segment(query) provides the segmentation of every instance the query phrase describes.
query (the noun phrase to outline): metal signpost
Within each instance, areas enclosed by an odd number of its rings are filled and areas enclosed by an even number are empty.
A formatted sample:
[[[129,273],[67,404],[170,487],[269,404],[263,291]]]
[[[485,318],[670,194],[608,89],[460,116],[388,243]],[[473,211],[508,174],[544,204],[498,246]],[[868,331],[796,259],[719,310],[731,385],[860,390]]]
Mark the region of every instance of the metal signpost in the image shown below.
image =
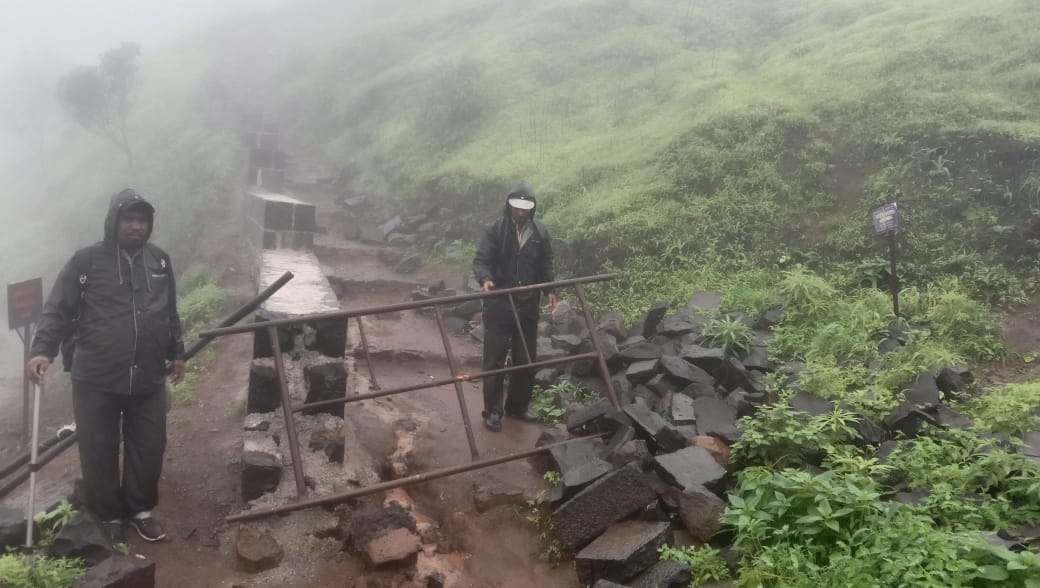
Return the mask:
[[[7,285],[8,311],[8,324],[10,329],[16,331],[23,342],[24,347],[23,358],[23,364],[28,363],[32,337],[35,325],[42,313],[43,303],[43,291],[41,278],[34,279]],[[22,437],[23,443],[28,442],[31,415],[30,410],[32,403],[32,390],[27,375],[23,373],[23,408]]]
[[[872,216],[875,236],[887,236],[889,246],[890,268],[890,281],[894,315],[899,318],[899,305],[898,301],[899,283],[896,269],[897,265],[896,258],[896,234],[900,226],[900,219],[896,203],[889,203],[872,210]]]

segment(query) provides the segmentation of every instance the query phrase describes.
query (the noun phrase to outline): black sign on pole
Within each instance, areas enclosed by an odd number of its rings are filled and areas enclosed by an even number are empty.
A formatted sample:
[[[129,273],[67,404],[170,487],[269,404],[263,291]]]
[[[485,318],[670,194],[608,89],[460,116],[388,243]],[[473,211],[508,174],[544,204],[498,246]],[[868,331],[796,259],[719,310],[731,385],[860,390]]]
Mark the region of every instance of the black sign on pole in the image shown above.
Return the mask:
[[[887,236],[889,244],[890,266],[890,280],[894,314],[899,318],[899,305],[898,301],[899,285],[897,273],[896,250],[896,234],[900,226],[900,220],[897,203],[889,203],[872,210],[872,216],[875,236]]]
[[[28,362],[34,325],[39,319],[42,314],[43,304],[43,290],[41,277],[34,279],[7,285],[8,303],[8,320],[9,328],[16,331],[23,342],[23,362]],[[27,375],[23,373],[23,425],[22,434],[23,442],[28,442],[30,429],[31,386]]]

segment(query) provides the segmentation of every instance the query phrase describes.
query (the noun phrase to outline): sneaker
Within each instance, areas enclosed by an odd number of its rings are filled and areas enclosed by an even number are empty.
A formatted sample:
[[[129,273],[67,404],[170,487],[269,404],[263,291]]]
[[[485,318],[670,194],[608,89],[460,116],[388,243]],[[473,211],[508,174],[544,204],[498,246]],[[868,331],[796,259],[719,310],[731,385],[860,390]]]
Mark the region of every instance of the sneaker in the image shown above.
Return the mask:
[[[506,416],[516,419],[531,423],[535,423],[539,422],[538,417],[531,410],[526,410],[521,412],[511,412],[507,411]]]
[[[124,527],[124,523],[122,520],[102,521],[102,527],[112,544],[115,545],[126,542],[126,536]]]
[[[502,430],[501,417],[498,413],[487,413],[483,421],[485,427],[492,432],[499,432]]]
[[[144,518],[133,518],[129,519],[130,523],[137,532],[141,538],[147,541],[154,542],[162,540],[167,536],[161,524],[154,517],[146,517]]]

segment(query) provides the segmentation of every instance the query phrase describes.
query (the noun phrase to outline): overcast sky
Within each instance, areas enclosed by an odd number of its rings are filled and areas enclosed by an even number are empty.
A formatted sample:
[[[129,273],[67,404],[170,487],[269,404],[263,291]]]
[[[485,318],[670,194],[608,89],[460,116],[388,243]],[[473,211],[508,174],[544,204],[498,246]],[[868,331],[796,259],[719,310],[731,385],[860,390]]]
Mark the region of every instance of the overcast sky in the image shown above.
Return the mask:
[[[0,72],[27,54],[37,53],[42,49],[52,49],[62,57],[83,63],[91,63],[101,52],[124,41],[135,41],[146,47],[160,44],[182,33],[189,32],[228,15],[246,10],[268,9],[284,0],[0,0]]]

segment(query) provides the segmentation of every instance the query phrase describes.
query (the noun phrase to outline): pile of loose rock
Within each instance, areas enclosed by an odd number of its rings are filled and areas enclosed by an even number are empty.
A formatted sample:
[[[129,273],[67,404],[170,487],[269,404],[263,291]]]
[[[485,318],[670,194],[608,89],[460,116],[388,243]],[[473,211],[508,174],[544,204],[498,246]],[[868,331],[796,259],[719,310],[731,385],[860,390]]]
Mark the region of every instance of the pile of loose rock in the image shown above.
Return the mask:
[[[741,417],[754,414],[758,407],[775,400],[766,385],[766,375],[774,373],[785,388],[797,390],[798,376],[804,368],[798,361],[774,366],[766,352],[773,328],[784,319],[781,311],[769,311],[755,323],[742,313],[729,313],[728,319],[742,321],[754,330],[754,341],[747,352],[734,357],[704,338],[704,326],[720,315],[718,293],[696,293],[687,306],[669,314],[667,302],[654,303],[645,316],[628,326],[618,313],[602,316],[597,326],[600,346],[611,372],[610,380],[621,404],[617,409],[605,398],[591,405],[570,404],[561,424],[544,432],[539,445],[596,434],[601,436],[554,448],[535,461],[538,468],[559,472],[559,480],[543,497],[559,542],[573,554],[578,577],[583,586],[685,586],[691,574],[683,563],[659,560],[658,549],[663,545],[714,544],[734,568],[737,562],[719,522],[735,472],[729,458],[729,446],[741,439]],[[963,393],[971,382],[971,372],[962,368],[921,375],[905,395],[904,401],[880,424],[860,413],[855,427],[863,441],[890,451],[895,438],[909,439],[927,426],[968,427],[971,421],[940,401]],[[543,328],[539,343],[539,360],[593,350],[591,338],[578,314],[562,305]],[[541,370],[537,380],[545,386],[569,378],[604,392],[603,381],[596,381],[594,362],[578,362],[563,369]],[[835,403],[800,391],[790,400],[793,408],[816,416],[833,410]],[[907,333],[895,329],[879,348],[885,353],[905,344]],[[568,398],[559,398],[560,405],[568,406]]]

